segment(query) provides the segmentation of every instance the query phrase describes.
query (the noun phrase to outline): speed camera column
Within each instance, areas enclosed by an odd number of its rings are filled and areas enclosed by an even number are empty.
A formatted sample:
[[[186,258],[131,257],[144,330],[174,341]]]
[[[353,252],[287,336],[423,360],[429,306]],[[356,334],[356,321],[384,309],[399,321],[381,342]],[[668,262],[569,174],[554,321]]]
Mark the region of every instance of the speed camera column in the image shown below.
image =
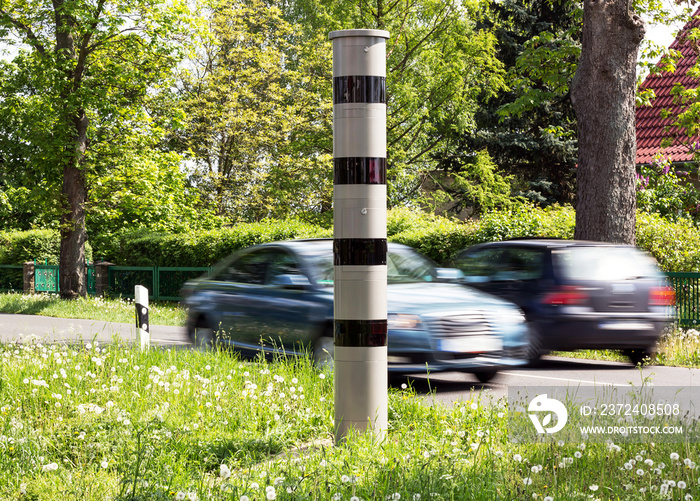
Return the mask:
[[[370,430],[378,437],[383,437],[387,428],[387,300],[386,177],[386,43],[390,33],[382,30],[345,30],[330,32],[329,37],[333,43],[333,103],[334,207],[334,323],[335,411],[336,441],[340,441],[353,429],[360,431]]]

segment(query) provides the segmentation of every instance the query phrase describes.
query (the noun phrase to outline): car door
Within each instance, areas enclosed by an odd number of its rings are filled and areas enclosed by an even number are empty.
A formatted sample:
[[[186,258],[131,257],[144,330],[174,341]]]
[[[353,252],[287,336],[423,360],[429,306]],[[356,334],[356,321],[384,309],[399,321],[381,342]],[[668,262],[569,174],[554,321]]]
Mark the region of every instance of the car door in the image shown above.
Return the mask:
[[[255,341],[261,328],[257,315],[260,291],[264,284],[269,258],[267,249],[255,249],[236,257],[215,273],[209,285],[210,289],[209,299],[212,303],[209,307],[216,315],[219,325],[211,326],[219,331],[219,335],[231,341],[237,346],[255,346]]]
[[[261,339],[270,348],[283,347],[288,352],[298,352],[305,347],[309,347],[319,334],[332,310],[332,300],[325,302],[312,286],[299,258],[294,254],[283,248],[276,248],[269,251],[268,264],[264,285],[255,304],[250,307],[254,309],[254,313],[261,321]]]

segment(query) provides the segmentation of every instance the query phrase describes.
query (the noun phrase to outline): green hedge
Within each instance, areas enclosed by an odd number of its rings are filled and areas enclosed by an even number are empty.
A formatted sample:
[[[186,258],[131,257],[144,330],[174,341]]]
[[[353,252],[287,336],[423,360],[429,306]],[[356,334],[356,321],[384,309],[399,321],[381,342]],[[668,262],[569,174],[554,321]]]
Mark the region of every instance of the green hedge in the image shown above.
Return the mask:
[[[294,220],[290,221],[264,221],[225,229],[177,234],[156,233],[140,230],[105,236],[93,236],[91,240],[96,258],[127,266],[210,266],[237,250],[255,244],[289,239],[331,237],[332,230],[311,224]],[[387,232],[389,240],[414,247],[438,263],[445,263],[463,248],[482,242],[529,236],[571,239],[574,233],[575,213],[571,207],[551,207],[543,210],[527,204],[515,208],[487,213],[480,220],[463,222],[402,208],[389,210],[387,214]],[[665,271],[700,272],[700,230],[687,221],[670,222],[657,215],[637,213],[637,245],[651,253]],[[0,232],[0,264],[20,264],[25,261],[47,259],[52,263],[58,262],[59,236],[54,230],[34,230],[23,232]],[[93,255],[88,246],[86,253]]]
[[[305,238],[332,237],[332,230],[324,229],[310,224],[297,221],[264,221],[259,223],[242,224],[231,228],[178,234],[153,233],[145,231],[127,232],[102,239],[96,238],[94,244],[96,248],[95,255],[118,265],[129,266],[169,266],[190,267],[209,266],[219,261],[237,250],[253,245],[273,241]]]
[[[46,261],[50,264],[58,264],[60,249],[60,238],[58,230],[41,229],[35,230],[9,232],[0,232],[0,264],[10,264],[15,265],[30,261],[36,260],[42,263]],[[88,244],[86,247],[86,256],[89,262],[92,260],[92,247]]]

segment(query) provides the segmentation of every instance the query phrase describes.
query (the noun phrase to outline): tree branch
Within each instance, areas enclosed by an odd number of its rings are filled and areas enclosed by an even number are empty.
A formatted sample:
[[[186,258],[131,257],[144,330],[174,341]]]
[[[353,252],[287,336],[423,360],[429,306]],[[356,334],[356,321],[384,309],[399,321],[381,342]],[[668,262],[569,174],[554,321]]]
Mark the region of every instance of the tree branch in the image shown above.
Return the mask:
[[[18,20],[13,18],[11,15],[2,9],[0,9],[0,17],[4,18],[8,22],[13,25],[16,29],[25,34],[28,40],[30,45],[33,47],[43,56],[46,54],[46,50],[40,41],[31,28],[31,26],[26,25]]]

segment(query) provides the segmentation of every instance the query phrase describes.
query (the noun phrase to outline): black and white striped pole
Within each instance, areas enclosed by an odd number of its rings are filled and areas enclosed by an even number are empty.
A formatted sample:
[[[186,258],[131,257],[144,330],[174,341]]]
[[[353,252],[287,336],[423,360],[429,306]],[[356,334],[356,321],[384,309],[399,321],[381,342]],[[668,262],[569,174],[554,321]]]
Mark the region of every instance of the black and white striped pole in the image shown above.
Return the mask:
[[[342,440],[353,429],[359,431],[371,430],[377,437],[384,437],[387,427],[387,320],[386,153],[386,41],[389,37],[388,31],[363,29],[330,32],[329,37],[333,43],[333,103],[334,207],[334,322],[335,416],[336,441]]]
[[[149,311],[149,302],[148,289],[138,284],[135,288],[135,302],[136,314],[137,336],[137,340],[141,350],[146,350],[150,345]]]

